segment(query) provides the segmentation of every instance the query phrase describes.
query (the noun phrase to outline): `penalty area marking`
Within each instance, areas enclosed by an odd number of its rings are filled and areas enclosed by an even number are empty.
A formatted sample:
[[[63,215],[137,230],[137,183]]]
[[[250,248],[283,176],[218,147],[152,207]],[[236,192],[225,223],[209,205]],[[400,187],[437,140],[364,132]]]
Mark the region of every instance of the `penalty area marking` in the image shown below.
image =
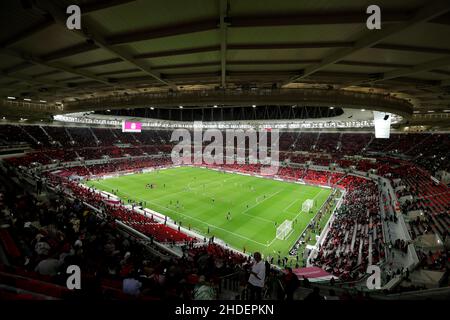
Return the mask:
[[[267,247],[268,245],[259,242],[241,235],[222,228],[217,226],[211,225],[197,218],[189,216],[177,211],[170,208],[167,208],[161,205],[150,200],[149,200],[133,197],[139,200],[148,202],[166,210],[168,210],[180,215],[184,216],[189,219],[192,219],[210,227],[221,230],[227,233],[232,234],[248,241],[250,241],[260,245],[263,246]],[[130,195],[122,191],[119,192],[121,193],[129,197],[130,197]],[[103,187],[108,187],[100,182],[99,184],[105,186]]]
[[[286,240],[290,237],[291,237],[294,232],[294,228],[293,228],[290,233],[286,236],[285,240]],[[265,246],[270,247],[277,239],[275,236],[272,241],[267,245]],[[285,208],[283,212],[290,213],[286,211],[286,209],[293,205],[293,204],[299,200],[300,199],[297,199],[286,208]],[[319,192],[317,193],[313,199],[314,200],[318,197],[321,192],[325,190],[321,188]],[[309,224],[309,222],[304,229],[300,233],[300,235],[304,233],[307,228]],[[301,212],[299,212],[294,218],[293,220],[297,219]],[[310,221],[314,218],[315,217],[313,217]],[[317,211],[316,214],[317,216]]]
[[[239,237],[240,238],[247,240],[265,247],[269,247],[278,239],[275,237],[267,244],[262,243],[254,240],[233,232],[217,226],[211,225],[197,218],[187,215],[175,210],[164,206],[154,202],[150,200],[138,198],[134,197],[139,200],[148,202],[166,210],[168,210],[184,217],[188,219],[192,219],[210,227],[216,228],[225,232]],[[245,213],[248,211],[261,204],[265,201],[284,190],[280,190],[270,195],[260,202],[258,202],[240,213],[241,214],[269,223],[273,224],[275,221],[252,215]],[[187,191],[183,190],[170,194],[171,195],[185,192],[188,193],[197,193],[192,191],[200,187],[194,188],[190,186],[191,182],[188,186],[191,190]],[[296,200],[283,210],[283,212],[288,213],[286,210],[294,204],[300,200],[296,198]],[[313,199],[315,199],[325,190],[321,188],[319,192],[315,195]],[[286,238],[286,240],[291,237],[294,232],[294,228]],[[97,180],[98,184],[108,188],[110,187],[98,181]],[[218,180],[213,182],[207,183],[205,185],[213,184],[214,183],[218,183]],[[235,177],[231,177],[225,180],[234,180]],[[129,197],[131,196],[124,192],[120,192]],[[299,216],[301,212],[294,217],[295,220]],[[300,234],[304,232],[309,224],[309,222],[304,230]],[[166,172],[164,173],[168,175],[172,175]],[[163,196],[158,199],[165,198],[165,196]],[[311,193],[306,193],[309,195]]]

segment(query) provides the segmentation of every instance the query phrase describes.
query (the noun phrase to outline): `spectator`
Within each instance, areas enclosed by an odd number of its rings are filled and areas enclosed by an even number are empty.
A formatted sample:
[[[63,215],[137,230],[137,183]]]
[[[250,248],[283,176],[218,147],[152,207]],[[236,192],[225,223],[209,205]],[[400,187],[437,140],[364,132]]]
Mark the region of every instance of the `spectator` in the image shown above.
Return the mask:
[[[211,286],[206,280],[205,276],[201,275],[199,278],[197,286],[194,289],[194,300],[212,300],[216,298],[216,295],[214,290]]]
[[[40,256],[46,256],[48,255],[51,248],[50,247],[50,246],[45,240],[44,236],[40,234],[39,233],[36,237],[38,242],[36,243],[35,248],[35,252]]]
[[[262,300],[262,290],[264,286],[266,268],[264,263],[261,258],[261,254],[255,251],[254,256],[255,261],[251,268],[250,274],[248,282],[249,295],[250,300]]]
[[[52,258],[48,258],[39,262],[34,271],[42,275],[53,276],[57,275],[60,265],[61,265],[59,260]]]
[[[136,279],[134,272],[130,272],[129,276],[123,280],[123,293],[137,297],[138,295],[139,297],[141,286],[142,288],[142,283]]]
[[[296,274],[293,273],[292,268],[288,267],[286,269],[286,274],[285,274],[283,279],[285,290],[286,296],[286,300],[288,301],[292,301],[293,299],[293,295],[296,290],[299,286],[299,280]]]

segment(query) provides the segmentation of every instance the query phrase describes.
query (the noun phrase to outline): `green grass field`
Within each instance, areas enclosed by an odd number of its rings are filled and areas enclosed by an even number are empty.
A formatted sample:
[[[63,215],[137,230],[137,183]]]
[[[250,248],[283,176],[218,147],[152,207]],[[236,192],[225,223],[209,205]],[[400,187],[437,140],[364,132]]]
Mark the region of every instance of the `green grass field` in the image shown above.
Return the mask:
[[[145,201],[148,208],[168,216],[176,221],[181,221],[184,227],[190,226],[199,233],[207,237],[215,236],[237,250],[249,252],[261,251],[265,256],[275,256],[279,252],[282,257],[287,256],[291,247],[330,194],[331,189],[236,174],[226,173],[199,167],[177,167],[140,174],[129,175],[97,181],[87,181],[88,185],[107,192],[118,189],[118,196],[140,202]],[[276,222],[279,226],[284,220],[296,220],[294,230],[286,240],[276,239]],[[310,212],[301,212],[302,203],[308,199],[315,199],[315,208]],[[157,185],[152,189],[145,187],[148,183]],[[227,213],[230,212],[231,220],[227,220]]]

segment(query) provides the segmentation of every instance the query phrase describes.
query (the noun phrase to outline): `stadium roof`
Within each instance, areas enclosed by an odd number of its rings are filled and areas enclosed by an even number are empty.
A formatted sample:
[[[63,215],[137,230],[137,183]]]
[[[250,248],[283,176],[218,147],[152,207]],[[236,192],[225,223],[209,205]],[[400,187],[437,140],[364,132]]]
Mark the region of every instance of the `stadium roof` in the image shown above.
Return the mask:
[[[241,1],[237,0],[150,0],[82,0],[24,1],[2,0],[0,6],[2,26],[0,37],[0,83],[1,107],[10,113],[23,112],[28,106],[7,104],[6,97],[15,97],[22,102],[24,98],[42,104],[33,111],[50,114],[83,110],[131,106],[122,102],[114,106],[114,96],[159,92],[183,95],[188,90],[210,90],[218,95],[214,101],[197,95],[191,105],[202,104],[252,104],[288,104],[302,99],[306,91],[311,100],[319,100],[321,106],[330,102],[322,99],[323,94],[305,89],[326,90],[337,105],[353,92],[355,97],[372,100],[374,94],[391,98],[392,104],[385,102],[386,110],[408,116],[415,112],[449,112],[450,97],[450,0],[380,0],[376,2],[381,8],[382,30],[368,30],[366,10],[373,0],[282,0]],[[82,11],[81,30],[69,30],[66,26],[66,7],[77,3]],[[273,100],[245,99],[245,92],[255,90],[280,90]],[[171,103],[176,106],[185,100],[171,97]],[[55,101],[62,101],[66,107],[52,108]],[[110,99],[97,104],[91,99],[99,97]],[[143,99],[131,103],[142,107],[147,101]],[[368,102],[368,108],[377,109],[377,103]],[[240,92],[237,99],[227,99],[235,92]],[[280,96],[293,96],[282,100]],[[351,104],[346,99],[341,104]]]

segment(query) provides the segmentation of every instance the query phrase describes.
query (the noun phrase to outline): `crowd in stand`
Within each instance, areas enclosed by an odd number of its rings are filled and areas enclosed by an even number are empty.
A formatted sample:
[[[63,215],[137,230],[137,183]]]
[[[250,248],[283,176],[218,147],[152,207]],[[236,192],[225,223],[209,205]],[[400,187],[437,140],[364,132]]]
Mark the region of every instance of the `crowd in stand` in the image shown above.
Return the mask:
[[[447,236],[449,223],[448,210],[448,201],[440,206],[438,211],[434,206],[427,206],[426,203],[432,203],[433,199],[419,197],[423,193],[423,189],[419,190],[416,183],[410,181],[403,190],[397,192],[397,197],[413,194],[414,196],[413,200],[407,200],[401,205],[402,210],[406,213],[412,210],[420,209],[425,213],[424,218],[418,218],[409,221],[410,230],[413,237],[419,234],[425,234],[431,232],[436,232],[441,235],[443,239]],[[278,173],[278,177],[295,180],[302,179],[307,182],[328,185],[333,185],[343,178],[344,175],[340,173],[332,173],[325,171],[316,171],[303,168],[281,167]],[[72,168],[69,170],[81,176],[90,174],[97,175],[105,174],[118,171],[132,170],[155,165],[154,160],[144,161],[120,160],[120,161],[91,166],[83,166]],[[388,176],[392,179],[406,176],[409,179],[423,179],[423,172],[410,165],[405,165],[405,163],[397,160],[381,159],[378,163],[380,171]],[[261,165],[226,165],[227,169],[248,172],[255,172],[260,170]],[[358,166],[363,170],[373,168],[374,163],[371,161],[361,161]],[[432,195],[436,194],[440,195],[448,189],[439,185],[434,187],[439,189],[428,192]],[[169,160],[161,160],[160,165],[164,165]],[[391,168],[389,171],[385,168]]]
[[[186,243],[195,241],[195,239],[188,236],[181,232],[168,227],[164,224],[159,223],[149,216],[138,213],[133,210],[136,205],[142,207],[143,203],[133,203],[132,208],[127,208],[122,205],[124,203],[110,203],[102,196],[94,190],[85,188],[80,186],[76,183],[72,182],[69,187],[74,197],[95,205],[102,210],[102,212],[111,218],[116,219],[136,230],[159,242],[169,242],[175,244],[175,243],[184,242]]]
[[[35,150],[28,153],[24,156],[11,158],[7,160],[16,165],[20,165],[27,166],[33,163],[49,164],[55,161],[76,161],[80,157],[85,160],[100,159],[106,156],[113,158],[121,158],[129,156],[143,156],[145,152],[150,155],[162,152],[169,153],[171,149],[170,136],[166,131],[144,131],[139,135],[139,139],[132,133],[124,133],[117,129],[77,127],[45,126],[30,126],[2,125],[0,128],[0,145],[12,145],[20,143],[28,145]]]
[[[418,212],[421,213],[414,218],[408,218],[411,236],[414,238],[427,233],[434,233],[439,234],[443,240],[449,235],[450,219],[449,213],[450,211],[450,192],[447,186],[432,181],[424,171],[408,163],[402,163],[390,170],[389,177],[396,181],[393,186],[402,186],[405,188],[396,192],[398,199],[404,197],[401,206],[402,211],[407,214],[411,212]]]
[[[336,193],[333,193],[326,201],[321,208],[310,222],[290,251],[290,254],[298,257],[298,254],[301,253],[301,249],[305,247],[305,243],[306,245],[312,241],[314,245],[316,240],[315,237],[320,235],[323,229],[322,228],[327,221],[326,220],[331,214],[333,209],[336,204]],[[306,265],[306,263],[303,264]],[[295,266],[298,267],[298,265]]]
[[[50,193],[45,197],[38,197],[27,191],[23,192],[23,187],[11,184],[1,190],[1,221],[10,226],[4,229],[16,250],[14,254],[9,256],[10,266],[0,265],[0,282],[18,288],[43,293],[58,298],[130,299],[216,299],[220,277],[242,269],[242,265],[249,262],[246,257],[213,244],[205,245],[185,250],[183,257],[165,259],[155,255],[147,250],[145,245],[137,241],[127,233],[119,231],[114,219],[127,217],[127,221],[137,222],[137,216],[130,217],[131,210],[124,215],[119,209],[111,207],[104,217],[91,208],[86,206],[78,197],[71,198],[62,193],[56,194]],[[65,287],[67,277],[66,270],[69,265],[78,265],[82,271],[82,291],[69,291]]]
[[[330,227],[326,237],[320,247],[319,253],[312,261],[313,264],[320,266],[331,273],[342,277],[349,280],[356,279],[362,274],[364,274],[368,264],[375,264],[384,258],[384,242],[382,234],[381,219],[378,207],[379,202],[377,186],[373,182],[354,176],[346,176],[341,183],[346,187],[347,193],[342,204],[335,214],[335,218]],[[364,188],[358,187],[363,184]]]
[[[417,133],[409,134],[392,133],[390,139],[375,139],[371,133],[362,133],[292,132],[281,132],[280,137],[280,158],[301,163],[311,160],[314,164],[328,166],[332,161],[347,165],[357,165],[359,170],[366,171],[370,169],[380,169],[380,163],[375,164],[364,160],[346,162],[343,156],[371,156],[374,152],[392,155],[400,153],[410,157],[412,161],[425,168],[433,174],[439,170],[449,170],[448,155],[450,151],[450,138],[448,134]],[[164,130],[143,130],[140,134],[122,132],[118,129],[102,128],[47,126],[0,125],[0,145],[23,143],[30,145],[33,149],[42,150],[64,148],[64,151],[73,150],[77,152],[86,159],[93,159],[101,155],[107,155],[113,157],[122,157],[128,154],[133,156],[142,155],[144,151],[149,154],[156,154],[160,152],[170,152],[172,147],[170,140],[170,131]],[[22,159],[25,166],[32,162],[48,163],[52,160],[69,160],[57,154],[48,156],[42,155],[32,155],[33,159]],[[74,152],[71,156],[75,160],[77,156]],[[298,152],[309,152],[310,154],[298,154]]]
[[[60,193],[48,199],[43,199],[23,191],[13,195],[2,189],[2,220],[11,226],[6,234],[2,229],[0,238],[4,242],[14,241],[17,250],[11,249],[9,254],[17,273],[22,273],[28,277],[63,284],[65,267],[70,264],[81,265],[87,272],[88,287],[85,293],[91,295],[120,295],[154,298],[195,298],[201,296],[214,299],[219,277],[235,271],[247,262],[247,258],[212,244],[195,247],[193,239],[180,232],[125,208],[107,204],[92,190],[82,188],[75,183],[64,182],[70,189],[74,199],[69,199]],[[399,207],[406,214],[412,211],[421,211],[422,215],[407,221],[413,239],[422,234],[436,233],[444,240],[449,236],[450,216],[450,193],[447,186],[430,181],[428,173],[410,162],[432,171],[449,168],[450,138],[445,134],[392,135],[390,140],[374,140],[371,134],[343,133],[303,133],[282,133],[281,138],[282,158],[294,163],[312,162],[317,165],[327,166],[333,161],[344,167],[355,166],[357,170],[366,171],[373,169],[392,181],[399,180],[394,186],[405,186],[396,192],[397,198],[408,197]],[[382,234],[378,186],[369,180],[343,173],[282,166],[277,175],[282,178],[326,185],[337,185],[347,190],[343,203],[337,212],[317,256],[310,262],[346,280],[358,279],[366,270],[368,264],[375,264],[385,259],[385,245]],[[86,160],[99,159],[106,155],[112,158],[122,158],[126,155],[139,156],[167,153],[172,149],[169,131],[145,131],[140,135],[125,134],[116,129],[96,128],[75,128],[2,125],[0,129],[0,146],[24,142],[36,150],[22,157],[8,158],[8,162],[15,166],[29,166],[33,163],[49,164],[56,160],[63,161],[75,160],[79,156]],[[146,157],[139,160],[123,159],[92,165],[82,163],[78,166],[63,169],[56,175],[50,173],[46,175],[49,181],[60,184],[69,176],[98,176],[120,171],[133,171],[149,167],[165,166],[171,159]],[[186,249],[182,259],[165,260],[148,253],[143,245],[134,241],[131,237],[118,231],[115,219],[159,242],[185,244]],[[446,252],[419,253],[421,264],[441,271],[447,263]],[[408,162],[377,155],[377,160],[344,158],[346,154],[365,154],[369,152],[402,153],[413,157]],[[225,169],[244,172],[260,172],[261,165],[235,165],[221,165]],[[391,246],[406,253],[408,243],[398,239]],[[99,217],[96,211],[87,207],[82,201],[95,205],[104,213]],[[311,154],[300,154],[296,151],[307,151]]]

